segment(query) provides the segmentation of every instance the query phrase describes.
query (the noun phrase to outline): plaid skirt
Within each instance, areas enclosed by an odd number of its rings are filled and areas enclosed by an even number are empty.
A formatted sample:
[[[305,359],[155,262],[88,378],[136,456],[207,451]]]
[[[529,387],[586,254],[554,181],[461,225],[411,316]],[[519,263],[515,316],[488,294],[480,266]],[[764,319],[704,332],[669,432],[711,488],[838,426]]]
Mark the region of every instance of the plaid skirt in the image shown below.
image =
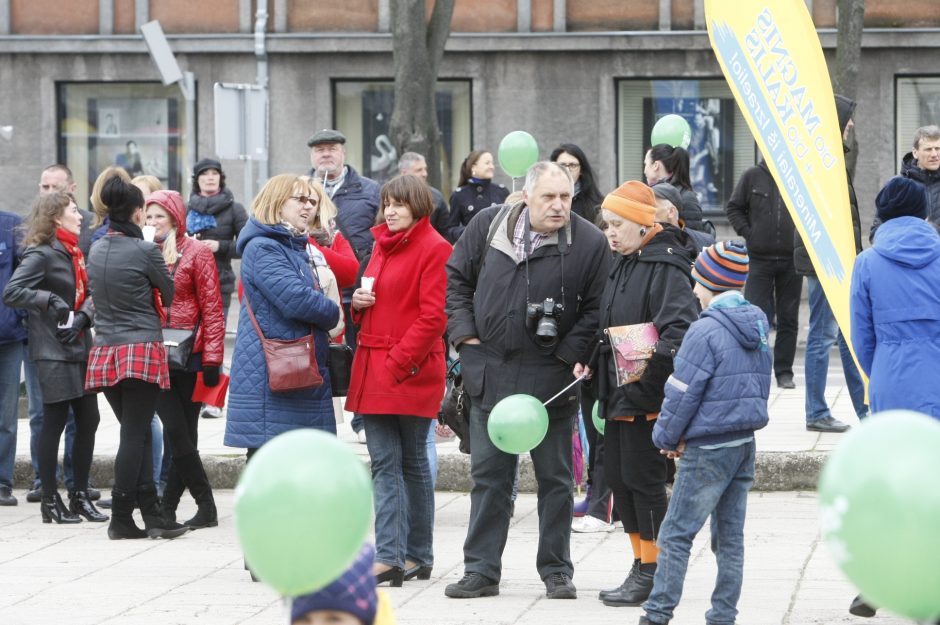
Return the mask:
[[[107,346],[94,346],[89,354],[85,385],[86,391],[94,391],[113,386],[124,379],[132,378],[159,385],[162,390],[170,389],[170,380],[165,347],[162,342],[141,343]]]

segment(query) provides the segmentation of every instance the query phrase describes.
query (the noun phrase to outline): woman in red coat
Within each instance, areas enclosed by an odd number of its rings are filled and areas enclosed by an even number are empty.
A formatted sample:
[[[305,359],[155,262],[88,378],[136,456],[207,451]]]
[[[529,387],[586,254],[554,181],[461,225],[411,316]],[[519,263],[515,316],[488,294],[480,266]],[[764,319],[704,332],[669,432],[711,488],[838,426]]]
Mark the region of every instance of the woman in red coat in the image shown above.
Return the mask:
[[[375,499],[376,561],[374,568],[377,582],[389,581],[399,586],[405,578],[429,579],[433,562],[432,541],[434,498],[426,441],[443,396],[445,375],[445,346],[442,338],[447,324],[444,309],[446,282],[445,264],[453,248],[431,227],[428,217],[433,211],[432,195],[424,181],[410,174],[393,179],[381,188],[380,201],[384,222],[371,229],[376,243],[360,287],[352,295],[352,321],[359,326],[358,336],[346,409],[363,415],[373,475]]]
[[[223,359],[225,330],[219,279],[213,254],[206,244],[185,236],[186,210],[180,194],[174,191],[155,191],[146,201],[146,224],[155,228],[155,240],[174,279],[175,294],[163,325],[169,328],[196,330],[191,356],[184,369],[170,371],[170,389],[159,393],[157,411],[170,442],[173,456],[162,501],[164,517],[175,521],[177,505],[187,487],[198,505],[198,513],[183,524],[193,529],[218,526],[218,519],[213,494],[197,449],[200,404],[191,400],[198,373],[201,369],[205,385],[211,387],[219,384],[219,374]]]

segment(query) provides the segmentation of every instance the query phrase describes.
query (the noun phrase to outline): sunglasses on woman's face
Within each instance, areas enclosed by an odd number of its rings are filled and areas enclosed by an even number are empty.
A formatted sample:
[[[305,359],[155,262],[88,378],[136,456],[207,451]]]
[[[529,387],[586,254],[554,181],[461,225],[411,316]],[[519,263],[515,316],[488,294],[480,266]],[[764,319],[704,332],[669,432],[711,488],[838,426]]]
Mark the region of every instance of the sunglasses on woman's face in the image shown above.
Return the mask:
[[[297,200],[303,205],[308,203],[312,205],[312,206],[316,206],[317,200],[313,197],[305,195],[299,195],[297,196],[291,196],[290,200],[291,199]]]

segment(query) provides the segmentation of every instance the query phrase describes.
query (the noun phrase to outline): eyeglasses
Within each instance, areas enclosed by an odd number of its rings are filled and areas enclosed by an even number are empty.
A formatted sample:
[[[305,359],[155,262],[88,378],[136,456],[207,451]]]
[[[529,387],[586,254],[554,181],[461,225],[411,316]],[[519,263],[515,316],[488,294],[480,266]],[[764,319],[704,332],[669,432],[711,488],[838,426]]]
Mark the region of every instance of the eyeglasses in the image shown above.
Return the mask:
[[[580,169],[580,163],[567,163],[555,162],[560,167],[570,170]]]
[[[299,201],[303,205],[309,203],[313,206],[316,206],[317,201],[316,198],[304,195],[300,195],[298,196],[290,196],[290,198]]]

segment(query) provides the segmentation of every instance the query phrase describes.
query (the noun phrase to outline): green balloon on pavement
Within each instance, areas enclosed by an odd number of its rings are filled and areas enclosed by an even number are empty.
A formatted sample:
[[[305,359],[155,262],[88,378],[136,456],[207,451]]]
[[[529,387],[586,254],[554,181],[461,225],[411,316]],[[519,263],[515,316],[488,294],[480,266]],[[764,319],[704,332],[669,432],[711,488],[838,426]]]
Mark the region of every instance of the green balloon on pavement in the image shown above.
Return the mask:
[[[248,565],[257,577],[285,596],[295,596],[311,592],[328,585],[345,571],[360,551],[372,524],[372,485],[370,476],[363,463],[349,447],[332,434],[312,429],[297,429],[278,436],[263,445],[247,465],[239,480],[235,493],[235,525]]]
[[[688,122],[682,116],[675,114],[668,114],[658,120],[654,126],[651,135],[651,145],[667,144],[673,147],[680,147],[687,149],[691,141],[691,130]]]
[[[490,412],[487,427],[490,438],[496,447],[507,453],[520,454],[532,450],[544,439],[548,429],[548,417],[547,410],[537,398],[524,394],[515,394],[507,397],[498,402]]]
[[[936,487],[940,472],[940,422],[922,414],[905,410],[891,410],[872,416],[845,435],[826,463],[819,482],[820,519],[822,533],[838,565],[868,603],[919,621],[932,621],[940,617],[940,533],[936,527],[940,516],[940,490]]]
[[[504,136],[499,145],[498,152],[498,159],[500,167],[510,176],[514,178],[525,176],[529,168],[538,161],[539,152],[537,143],[531,135],[524,131],[513,131]]]
[[[601,434],[604,434],[606,425],[606,420],[599,417],[599,408],[600,406],[599,401],[596,401],[593,407],[592,412],[592,420],[596,430]]]

